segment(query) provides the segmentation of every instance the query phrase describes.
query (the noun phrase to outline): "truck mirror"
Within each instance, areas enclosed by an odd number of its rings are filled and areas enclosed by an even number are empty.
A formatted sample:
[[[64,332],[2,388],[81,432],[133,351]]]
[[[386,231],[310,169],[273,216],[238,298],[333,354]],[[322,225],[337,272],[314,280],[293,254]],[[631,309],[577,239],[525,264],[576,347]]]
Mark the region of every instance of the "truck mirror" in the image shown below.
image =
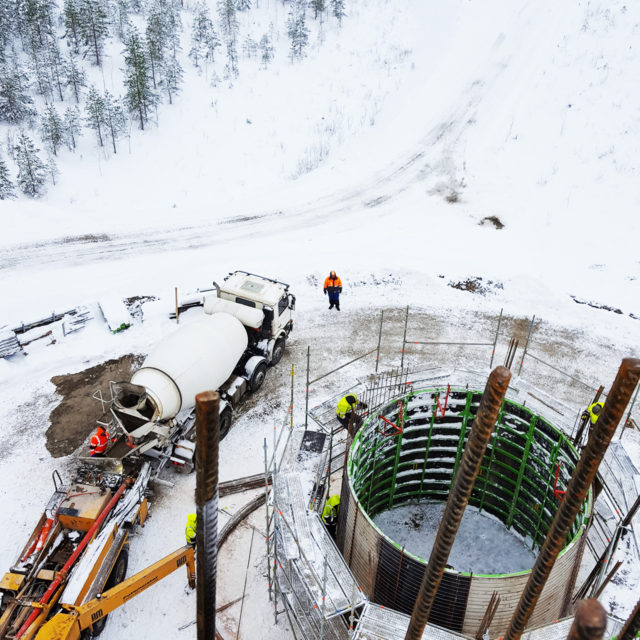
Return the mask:
[[[290,294],[288,295],[289,301],[289,309],[294,310],[295,310],[295,303],[296,299],[294,295]]]

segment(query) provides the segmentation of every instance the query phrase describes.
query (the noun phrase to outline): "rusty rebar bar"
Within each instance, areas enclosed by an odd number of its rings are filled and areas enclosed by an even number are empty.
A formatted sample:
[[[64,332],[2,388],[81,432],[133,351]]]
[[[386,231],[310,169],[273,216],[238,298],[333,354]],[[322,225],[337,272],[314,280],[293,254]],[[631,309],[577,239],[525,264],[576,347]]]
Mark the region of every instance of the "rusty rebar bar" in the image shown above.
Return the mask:
[[[563,499],[557,510],[546,537],[503,640],[519,640],[534,610],[536,604],[557,557],[564,546],[569,531],[584,501],[608,446],[640,377],[640,359],[626,358],[622,362],[615,380],[599,418],[589,435],[589,439],[575,468]]]
[[[629,618],[628,618],[618,636],[619,640],[631,640],[637,637],[638,633],[640,630],[640,600],[639,600]]]
[[[210,640],[215,637],[215,606],[216,600],[218,484],[219,424],[219,393],[212,391],[206,391],[196,395],[196,483],[195,498],[197,510],[196,560],[197,576],[197,640]]]
[[[413,610],[405,640],[420,640],[427,623],[455,538],[477,476],[488,443],[499,415],[511,376],[510,370],[500,366],[491,372],[475,419],[456,474]]]
[[[603,606],[596,599],[592,599],[580,600],[577,605],[574,620],[566,640],[600,640],[603,638],[607,624],[607,615]]]

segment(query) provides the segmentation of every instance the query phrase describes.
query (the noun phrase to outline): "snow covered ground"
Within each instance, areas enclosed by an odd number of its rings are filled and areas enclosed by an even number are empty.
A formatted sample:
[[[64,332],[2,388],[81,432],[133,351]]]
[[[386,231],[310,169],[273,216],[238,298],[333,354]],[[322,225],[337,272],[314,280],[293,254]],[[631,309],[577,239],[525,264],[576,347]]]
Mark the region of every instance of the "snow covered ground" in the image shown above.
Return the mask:
[[[561,399],[580,409],[600,383],[609,388],[622,356],[640,356],[639,150],[640,120],[638,97],[640,5],[614,0],[558,4],[550,1],[350,0],[342,29],[330,21],[313,27],[309,57],[294,65],[286,58],[285,9],[277,0],[264,0],[241,26],[259,35],[273,23],[281,52],[266,71],[246,60],[233,86],[191,72],[175,105],[160,108],[158,128],[132,134],[130,152],[106,156],[85,136],[82,153],[59,158],[60,182],[42,201],[0,201],[4,233],[0,237],[0,324],[10,327],[102,298],[157,297],[144,305],[144,322],[113,336],[99,320],[49,346],[42,339],[25,348],[29,355],[0,361],[0,497],[3,513],[0,567],[9,567],[49,495],[51,470],[70,466],[70,458],[53,459],[44,446],[49,414],[58,402],[50,377],[80,370],[127,353],[145,353],[175,326],[168,318],[176,285],[182,293],[239,268],[285,280],[297,296],[296,328],[286,358],[271,374],[261,402],[252,403],[221,445],[221,481],[262,470],[262,441],[282,419],[288,400],[291,362],[296,366],[296,422],[302,422],[303,380],[307,345],[312,348],[312,369],[318,375],[376,345],[379,312],[386,311],[382,366],[398,365],[405,304],[420,316],[409,328],[424,339],[491,339],[500,308],[508,318],[496,355],[501,363],[512,330],[524,340],[532,314],[540,320],[533,338],[537,354],[593,387],[581,387],[531,362],[525,364],[537,384],[557,383]],[[184,575],[177,573],[114,614],[103,636],[108,640],[133,635],[140,637],[157,621],[157,638],[195,637],[194,617],[195,596],[183,594]],[[161,489],[153,502],[151,520],[132,545],[130,573],[182,544],[184,516],[192,509],[193,477],[178,477],[174,490]],[[264,582],[264,541],[256,532],[249,564],[250,577],[240,637],[282,638],[286,624],[273,625]],[[221,557],[220,605],[241,596],[251,534],[247,526],[229,543],[230,555]],[[628,563],[600,597],[607,609],[625,618],[637,601],[640,567]],[[410,354],[412,365],[455,366],[470,353],[469,369],[487,368],[485,352],[415,349]],[[312,402],[322,401],[371,369],[371,362],[360,362],[315,388]],[[320,284],[330,269],[336,269],[345,284],[341,313],[327,310]],[[484,296],[448,286],[478,276],[488,288]],[[225,611],[225,631],[235,635],[240,603]],[[633,432],[623,437],[634,461],[640,460],[640,439]],[[575,303],[572,297],[622,311],[618,313]],[[115,82],[118,70],[106,70],[105,83]],[[236,499],[223,504],[232,512],[241,505]],[[487,218],[497,218],[505,227],[498,229]]]

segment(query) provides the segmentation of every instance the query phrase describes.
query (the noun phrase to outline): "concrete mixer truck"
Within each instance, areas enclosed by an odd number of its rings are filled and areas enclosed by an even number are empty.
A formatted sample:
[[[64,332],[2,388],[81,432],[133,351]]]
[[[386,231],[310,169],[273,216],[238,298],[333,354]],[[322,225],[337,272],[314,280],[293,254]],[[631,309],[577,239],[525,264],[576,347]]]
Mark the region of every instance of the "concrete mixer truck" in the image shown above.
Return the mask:
[[[134,372],[129,381],[110,383],[109,415],[108,430],[113,442],[104,455],[90,460],[103,465],[110,463],[139,464],[143,456],[155,460],[156,476],[165,465],[169,464],[186,473],[193,469],[195,448],[195,394],[205,390],[218,390],[221,396],[220,409],[220,438],[224,437],[231,426],[233,408],[247,392],[255,392],[261,387],[268,369],[280,361],[293,325],[292,313],[295,307],[295,297],[290,293],[288,284],[243,271],[235,271],[227,276],[221,285],[214,284],[216,293],[202,298],[203,315],[163,339],[146,358],[141,368]]]

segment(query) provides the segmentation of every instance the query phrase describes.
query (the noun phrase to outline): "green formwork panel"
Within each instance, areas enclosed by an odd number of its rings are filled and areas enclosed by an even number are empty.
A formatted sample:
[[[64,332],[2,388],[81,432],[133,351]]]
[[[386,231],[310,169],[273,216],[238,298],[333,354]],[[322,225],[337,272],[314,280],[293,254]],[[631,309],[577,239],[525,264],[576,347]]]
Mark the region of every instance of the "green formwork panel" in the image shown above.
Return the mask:
[[[370,518],[398,505],[417,500],[446,501],[463,453],[482,395],[478,390],[451,389],[449,402],[443,416],[437,409],[436,397],[443,398],[447,388],[419,390],[403,398],[396,398],[367,420],[353,440],[347,466],[351,484],[356,497]],[[535,550],[543,541],[559,503],[554,493],[555,475],[558,471],[557,490],[565,490],[578,458],[576,450],[567,438],[547,420],[519,404],[506,400],[501,409],[499,419],[482,461],[480,471],[469,501],[470,505],[498,517],[503,523],[531,541]],[[397,425],[399,418],[398,401],[402,401],[404,425],[403,434],[383,435],[384,424],[378,416],[380,412]],[[573,539],[587,516],[591,499],[589,495],[571,531],[569,541]]]

